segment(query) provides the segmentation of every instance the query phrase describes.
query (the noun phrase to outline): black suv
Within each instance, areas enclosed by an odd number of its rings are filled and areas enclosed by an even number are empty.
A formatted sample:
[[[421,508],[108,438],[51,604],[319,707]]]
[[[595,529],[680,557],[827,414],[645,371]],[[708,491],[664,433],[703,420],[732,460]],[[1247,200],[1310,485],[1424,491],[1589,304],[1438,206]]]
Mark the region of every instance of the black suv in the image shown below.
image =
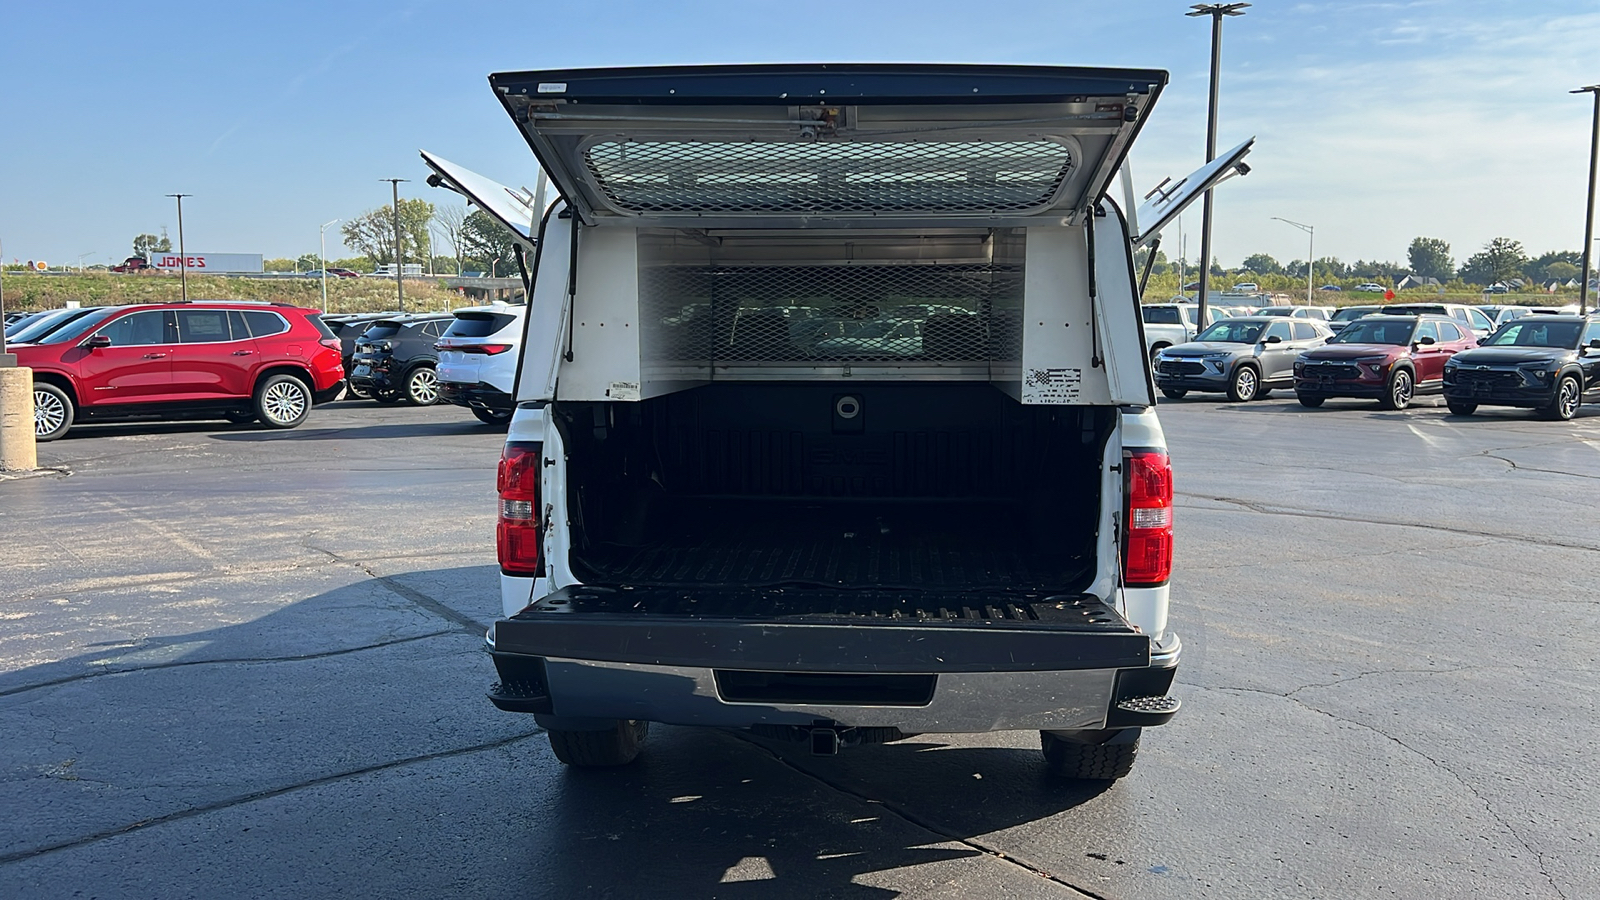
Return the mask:
[[[439,398],[439,387],[436,369],[438,355],[433,346],[453,320],[453,315],[435,313],[391,316],[374,320],[355,342],[354,366],[349,378],[352,390],[360,392],[381,403],[392,403],[402,399],[413,405],[433,405]]]
[[[1528,314],[1505,324],[1478,348],[1457,354],[1444,369],[1444,394],[1450,410],[1457,415],[1470,415],[1482,404],[1536,409],[1547,419],[1570,420],[1583,402],[1600,402],[1600,316]]]
[[[401,315],[395,312],[363,313],[324,315],[322,321],[340,340],[342,363],[347,373],[352,372],[354,368],[353,359],[356,341],[375,320]],[[366,398],[366,393],[358,390],[346,380],[351,396]]]

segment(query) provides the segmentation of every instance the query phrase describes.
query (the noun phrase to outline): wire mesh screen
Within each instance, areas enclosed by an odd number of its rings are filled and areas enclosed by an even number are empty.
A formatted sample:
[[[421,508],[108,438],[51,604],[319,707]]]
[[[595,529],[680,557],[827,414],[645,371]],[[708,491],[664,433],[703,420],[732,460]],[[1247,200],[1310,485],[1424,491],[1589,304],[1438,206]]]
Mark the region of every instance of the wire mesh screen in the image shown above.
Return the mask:
[[[837,142],[625,141],[606,140],[584,150],[585,163],[601,192],[620,210],[633,213],[746,214],[842,214],[925,213],[965,214],[1024,213],[1049,206],[1070,173],[1074,162],[1069,148],[1051,141]]]
[[[1023,264],[974,263],[942,265],[757,265],[645,267],[640,273],[641,341],[645,361],[722,365],[886,363],[987,363],[1020,359]]]

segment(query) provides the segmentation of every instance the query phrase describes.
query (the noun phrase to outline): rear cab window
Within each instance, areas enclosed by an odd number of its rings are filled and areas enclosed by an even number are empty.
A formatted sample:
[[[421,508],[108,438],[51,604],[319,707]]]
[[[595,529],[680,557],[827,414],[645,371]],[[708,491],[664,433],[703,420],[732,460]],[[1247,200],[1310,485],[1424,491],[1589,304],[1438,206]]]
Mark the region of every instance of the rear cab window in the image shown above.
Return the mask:
[[[463,312],[457,314],[444,333],[443,337],[479,338],[491,336],[516,320],[515,316],[501,313],[485,312]]]

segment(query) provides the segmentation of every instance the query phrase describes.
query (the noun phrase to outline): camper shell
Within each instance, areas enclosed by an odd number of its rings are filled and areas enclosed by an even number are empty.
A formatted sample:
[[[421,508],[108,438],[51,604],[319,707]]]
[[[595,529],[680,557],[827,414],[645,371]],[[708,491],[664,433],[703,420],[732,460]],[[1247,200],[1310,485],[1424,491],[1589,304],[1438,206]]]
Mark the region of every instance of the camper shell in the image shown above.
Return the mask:
[[[1250,142],[1150,194],[1131,222],[1108,193],[1167,78],[1163,70],[1001,66],[785,65],[552,70],[491,75],[491,85],[560,195],[547,209],[532,190],[503,186],[425,151],[433,184],[463,193],[526,245],[530,302],[499,489],[503,614],[487,637],[500,678],[490,697],[502,709],[535,713],[564,762],[597,766],[631,761],[648,722],[711,725],[809,741],[817,752],[914,733],[1038,729],[1051,766],[1077,777],[1119,777],[1131,763],[1140,728],[1167,722],[1179,705],[1168,693],[1181,646],[1165,620],[1171,553],[1171,471],[1155,412],[1132,255],[1203,190],[1244,167]]]

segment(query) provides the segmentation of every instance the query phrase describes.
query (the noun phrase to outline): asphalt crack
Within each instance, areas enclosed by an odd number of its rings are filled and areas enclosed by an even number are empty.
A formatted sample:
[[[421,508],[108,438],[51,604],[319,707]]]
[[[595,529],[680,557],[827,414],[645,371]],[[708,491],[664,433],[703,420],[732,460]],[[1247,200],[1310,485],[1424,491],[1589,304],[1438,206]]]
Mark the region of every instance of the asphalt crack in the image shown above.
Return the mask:
[[[1256,502],[1196,493],[1176,492],[1179,496],[1227,504],[1264,515],[1342,521],[1365,525],[1373,525],[1424,530],[1548,547],[1588,551],[1600,551],[1600,545],[1586,544],[1562,540],[1552,535],[1537,538],[1412,521],[1402,521],[1373,517],[1344,515],[1318,510],[1291,510],[1271,507]],[[1191,509],[1207,510],[1202,507],[1185,507]]]
[[[205,665],[293,662],[317,660],[461,633],[457,628],[385,641],[309,654],[263,657],[231,657],[175,661],[125,667],[103,666],[97,670],[9,689],[0,690],[0,698],[15,696],[37,690],[108,676]]]
[[[392,592],[427,612],[455,624],[458,631],[479,636],[487,631],[488,625],[455,610],[435,598],[408,586],[392,577],[380,574],[364,562],[346,558],[334,552],[310,543],[311,538],[309,534],[301,543],[302,548],[324,554],[337,563],[354,567]]]
[[[770,748],[751,738],[737,732],[727,731],[731,737],[754,746],[788,769],[827,788],[881,808],[908,823],[951,842],[961,844],[975,852],[1021,869],[1093,900],[1110,900],[1106,896],[1074,884],[1039,866],[1021,859],[969,837],[964,837],[889,801],[880,799],[800,767]]]
[[[542,728],[510,737],[465,747],[408,757],[321,776],[284,786],[247,793],[100,831],[70,840],[0,855],[0,865],[33,859],[49,854],[85,846],[149,827],[187,819],[238,806],[270,799],[298,791],[402,767],[496,749],[542,734]]]
[[[1236,687],[1207,687],[1191,684],[1194,689],[1234,693],[1260,694],[1286,700],[1308,711],[1369,732],[1424,760],[1457,783],[1482,805],[1484,812],[1506,833],[1516,840],[1528,854],[1537,860],[1539,872],[1561,900],[1567,900],[1567,895],[1550,871],[1548,861],[1543,853],[1532,846],[1520,832],[1496,810],[1492,803],[1473,784],[1442,761],[1370,724],[1345,717],[1313,705],[1292,695],[1319,685],[1305,685],[1285,694],[1263,689]],[[1381,673],[1375,672],[1355,677],[1364,677]]]

